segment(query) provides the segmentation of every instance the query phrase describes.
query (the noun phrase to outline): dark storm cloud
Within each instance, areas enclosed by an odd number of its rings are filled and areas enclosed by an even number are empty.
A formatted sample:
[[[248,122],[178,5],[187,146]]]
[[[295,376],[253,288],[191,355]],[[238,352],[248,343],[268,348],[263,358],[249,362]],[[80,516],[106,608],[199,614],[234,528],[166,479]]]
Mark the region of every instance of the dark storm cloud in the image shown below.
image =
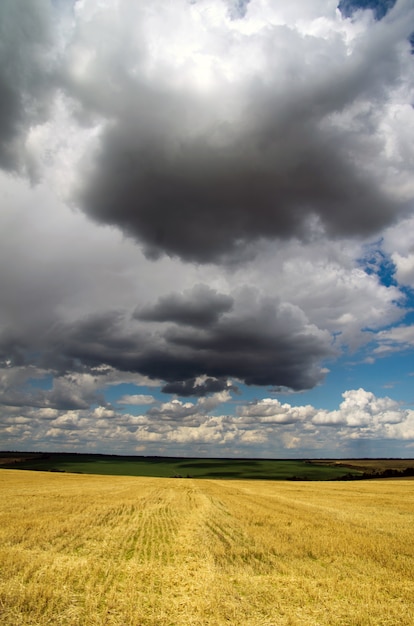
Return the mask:
[[[373,181],[363,178],[337,145],[341,137],[318,132],[300,118],[303,112],[298,111],[298,118],[270,120],[267,126],[262,125],[263,113],[258,104],[256,133],[249,136],[240,133],[230,146],[216,148],[209,146],[207,138],[185,142],[173,158],[166,154],[164,147],[155,140],[126,140],[126,129],[119,126],[113,128],[105,136],[97,166],[80,198],[88,215],[101,222],[115,225],[142,243],[147,256],[154,258],[164,253],[190,261],[211,262],[244,258],[246,245],[255,240],[289,237],[307,238],[313,217],[317,217],[330,235],[366,235],[376,231],[390,221],[396,208],[390,199],[379,191]]]
[[[194,396],[203,397],[211,393],[215,393],[227,390],[237,392],[238,390],[237,386],[228,383],[227,379],[222,379],[208,378],[198,383],[196,378],[187,380],[169,383],[163,386],[161,390],[165,393],[174,394],[184,397]]]
[[[51,24],[50,3],[46,0],[3,0],[0,4],[0,167],[9,170],[19,169],[24,162],[30,173],[30,164],[27,160],[23,147],[26,133],[32,123],[44,117],[49,104],[52,81],[51,77],[53,61],[50,55],[51,33],[50,28]]]
[[[181,87],[171,87],[165,74],[160,74],[152,81],[144,73],[133,81],[124,68],[119,79],[108,62],[109,77],[118,86],[93,105],[89,91],[82,96],[85,108],[98,107],[113,120],[103,131],[99,147],[79,186],[77,200],[88,215],[99,222],[116,226],[142,244],[148,257],[153,258],[166,254],[201,263],[238,261],[252,251],[249,246],[259,240],[310,236],[316,224],[330,236],[364,236],[376,232],[397,216],[401,202],[381,187],[381,159],[376,173],[371,165],[385,151],[379,141],[379,114],[388,94],[398,83],[401,71],[400,42],[409,35],[410,28],[397,19],[375,24],[366,38],[362,36],[349,55],[343,41],[301,35],[288,27],[271,25],[256,37],[267,60],[262,73],[243,77],[233,83],[218,76],[216,92],[202,96],[183,80]],[[223,45],[231,49],[231,34],[222,33]],[[75,93],[79,86],[73,79],[70,88]]]
[[[322,360],[333,355],[330,335],[309,324],[298,309],[259,296],[252,290],[248,311],[243,304],[237,311],[224,314],[215,320],[209,319],[205,327],[160,324],[156,329],[147,330],[145,322],[140,321],[136,328],[127,325],[127,318],[116,312],[92,317],[69,326],[61,326],[53,329],[47,353],[47,365],[51,369],[54,357],[60,368],[67,361],[68,369],[91,368],[105,364],[121,371],[133,372],[166,382],[163,391],[183,395],[203,395],[228,388],[227,379],[237,379],[249,385],[266,385],[291,388],[297,390],[311,388],[323,379]],[[195,380],[199,377],[205,377],[205,381]]]
[[[181,325],[186,325],[198,327],[205,327],[217,322],[220,315],[231,310],[234,301],[232,297],[217,292],[205,285],[197,285],[182,294],[177,294],[173,293],[166,296],[161,297],[155,305],[145,307],[136,311],[134,317],[139,320],[163,322],[174,322]]]
[[[193,375],[204,374],[217,377],[234,377],[250,385],[267,385],[284,386],[298,390],[312,387],[323,378],[319,362],[332,353],[327,336],[313,328],[307,328],[302,321],[271,303],[259,303],[254,314],[228,316],[213,328],[200,332],[184,329],[171,328],[166,331],[165,338],[169,346],[174,346],[177,352],[192,354],[196,368]]]
[[[12,140],[17,132],[18,123],[20,118],[19,111],[20,107],[19,94],[14,91],[7,81],[5,76],[0,75],[0,91],[1,95],[0,106],[0,136],[1,140],[0,147],[0,165],[5,168],[11,168],[14,163],[13,149],[11,145]],[[1,63],[2,67],[4,67],[4,63]]]
[[[58,325],[52,332],[52,336],[48,338],[51,346],[49,367],[51,367],[55,354],[68,359],[69,368],[75,370],[77,364],[80,371],[83,365],[92,368],[102,365],[108,365],[124,371],[138,371],[134,365],[140,352],[144,350],[150,336],[146,337],[141,333],[128,334],[123,328],[123,314],[117,311],[109,311],[102,314],[89,315],[86,319],[75,322],[69,326],[62,324]]]
[[[155,328],[152,320],[150,330],[145,321],[129,321],[127,315],[116,311],[94,316],[70,324],[56,323],[42,336],[40,351],[34,338],[27,342],[25,348],[19,343],[19,350],[26,363],[37,365],[60,376],[93,373],[94,368],[106,365],[123,372],[132,372],[166,382],[162,391],[186,396],[191,395],[205,396],[210,393],[229,389],[228,379],[237,379],[249,385],[265,385],[291,388],[297,390],[311,388],[322,380],[325,375],[320,362],[333,355],[330,335],[307,322],[300,310],[257,295],[255,291],[249,291],[250,302],[238,304],[237,310],[227,312],[216,318],[209,318],[205,327],[161,324]],[[55,406],[66,398],[73,398],[76,389],[67,384],[56,388],[48,406]],[[10,354],[12,346],[9,339],[8,348]]]

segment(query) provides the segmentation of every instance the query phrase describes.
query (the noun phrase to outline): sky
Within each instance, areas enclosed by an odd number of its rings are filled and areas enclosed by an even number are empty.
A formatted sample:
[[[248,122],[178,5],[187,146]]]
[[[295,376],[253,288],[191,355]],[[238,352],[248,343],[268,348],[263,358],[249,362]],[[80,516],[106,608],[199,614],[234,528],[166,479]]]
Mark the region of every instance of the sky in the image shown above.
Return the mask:
[[[275,458],[414,457],[414,3],[405,0],[273,0],[1,0],[0,17],[0,449],[169,456]]]

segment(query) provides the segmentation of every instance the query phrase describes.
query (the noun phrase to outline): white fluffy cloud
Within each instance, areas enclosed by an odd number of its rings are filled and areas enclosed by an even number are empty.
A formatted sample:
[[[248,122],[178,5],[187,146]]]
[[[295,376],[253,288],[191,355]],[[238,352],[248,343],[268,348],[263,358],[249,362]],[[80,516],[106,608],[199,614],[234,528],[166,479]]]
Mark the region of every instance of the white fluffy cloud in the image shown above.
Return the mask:
[[[396,278],[400,284],[410,286],[408,287],[414,288],[414,254],[401,255],[399,252],[395,252],[392,257],[394,263],[396,267]]]
[[[113,409],[100,406],[90,410],[13,409],[2,417],[5,440],[12,448],[17,441],[21,445],[30,441],[41,447],[51,438],[56,449],[70,449],[74,442],[85,450],[115,451],[120,454],[145,449],[148,453],[178,455],[189,451],[193,445],[198,447],[192,450],[212,456],[235,456],[247,454],[260,457],[281,456],[283,451],[290,451],[289,455],[321,456],[330,451],[333,456],[341,457],[352,454],[368,441],[373,445],[386,443],[391,455],[402,456],[414,442],[414,411],[407,409],[388,397],[377,397],[372,393],[361,388],[344,392],[342,401],[336,410],[329,411],[318,409],[310,405],[295,406],[269,398],[239,406],[235,416],[223,412],[231,400],[230,395],[224,392],[193,402],[174,401],[157,404],[142,414],[118,413]]]
[[[309,405],[305,406],[293,407],[287,403],[281,404],[279,400],[268,398],[256,402],[245,406],[240,409],[239,414],[240,418],[238,423],[249,424],[253,424],[257,423],[264,424],[292,424],[303,421],[313,417],[315,409]]]
[[[343,393],[344,400],[336,411],[319,411],[314,415],[312,420],[315,425],[333,425],[340,424],[351,428],[362,429],[361,433],[365,429],[370,429],[379,435],[382,428],[386,425],[405,422],[411,412],[401,408],[398,402],[387,397],[383,398],[376,398],[373,393],[361,389],[347,391]]]
[[[130,395],[125,395],[120,397],[117,401],[118,404],[133,405],[138,405],[136,406],[151,404],[155,401],[153,395],[143,394],[134,394]]]

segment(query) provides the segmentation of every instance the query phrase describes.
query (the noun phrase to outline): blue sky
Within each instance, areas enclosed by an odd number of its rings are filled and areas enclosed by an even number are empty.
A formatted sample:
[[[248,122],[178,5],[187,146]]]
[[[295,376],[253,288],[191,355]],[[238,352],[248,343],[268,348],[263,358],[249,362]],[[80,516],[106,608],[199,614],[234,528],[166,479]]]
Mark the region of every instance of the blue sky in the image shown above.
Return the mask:
[[[293,458],[363,456],[414,456],[414,82],[412,42],[414,7],[411,1],[301,0],[209,0],[133,3],[122,0],[17,1],[0,5],[2,105],[0,111],[0,448],[12,450],[53,450],[126,454]]]

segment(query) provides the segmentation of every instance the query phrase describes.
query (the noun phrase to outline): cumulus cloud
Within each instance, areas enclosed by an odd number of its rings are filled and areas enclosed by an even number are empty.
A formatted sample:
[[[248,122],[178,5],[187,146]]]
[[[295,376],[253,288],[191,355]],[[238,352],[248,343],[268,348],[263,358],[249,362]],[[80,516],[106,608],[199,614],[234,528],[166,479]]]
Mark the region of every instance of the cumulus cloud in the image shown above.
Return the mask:
[[[229,392],[219,392],[207,398],[201,398],[196,403],[188,402],[184,402],[174,399],[169,402],[163,403],[156,407],[149,409],[146,415],[149,420],[155,420],[156,425],[159,421],[164,422],[191,423],[194,427],[204,421],[204,416],[221,404],[227,402],[230,398]]]
[[[330,333],[310,323],[301,309],[273,298],[265,297],[256,289],[244,288],[231,298],[216,294],[212,300],[214,315],[208,308],[204,315],[207,321],[204,327],[200,326],[200,309],[198,299],[200,292],[211,295],[209,290],[197,288],[184,294],[173,294],[155,304],[148,328],[141,319],[138,324],[129,319],[125,311],[109,311],[88,316],[70,323],[56,321],[41,337],[41,352],[33,354],[38,346],[39,337],[28,339],[24,342],[6,333],[0,340],[0,347],[14,365],[33,363],[63,376],[70,371],[87,372],[91,369],[105,365],[120,371],[133,373],[166,383],[163,390],[167,392],[202,396],[215,391],[225,390],[234,385],[228,379],[240,380],[249,385],[267,385],[292,388],[296,390],[310,388],[323,380],[325,372],[322,361],[335,355]],[[162,322],[154,327],[154,318],[162,308]],[[234,310],[226,311],[234,300]]]
[[[297,457],[299,450],[303,456],[315,456],[331,451],[342,457],[364,447],[366,440],[381,446],[385,441],[389,451],[408,450],[414,439],[414,411],[407,409],[388,397],[379,397],[361,388],[344,392],[342,401],[336,410],[324,411],[310,405],[292,405],[268,398],[239,406],[236,416],[223,411],[231,400],[230,394],[223,392],[194,402],[170,401],[151,407],[143,414],[119,413],[106,407],[99,406],[93,409],[64,410],[31,408],[13,410],[6,415],[0,412],[2,426],[7,442],[34,441],[40,445],[46,441],[54,441],[57,449],[68,449],[75,444],[82,445],[84,450],[95,450],[98,441],[101,448],[126,454],[134,445],[137,451],[145,449],[147,453],[177,455],[189,450],[188,445],[194,451],[217,456],[234,456],[246,454],[247,449],[253,456],[262,457],[288,455]]]
[[[411,216],[406,219],[402,220],[395,226],[384,231],[384,248],[390,256],[395,268],[395,279],[402,285],[414,289],[414,233],[413,229],[414,223],[414,218]]]
[[[230,20],[222,2],[179,3],[172,14],[169,6],[154,3],[127,12],[138,31],[131,32],[122,21],[110,21],[111,8],[89,11],[88,41],[81,29],[72,40],[71,51],[86,58],[81,78],[73,76],[69,87],[87,109],[95,107],[112,121],[103,127],[100,141],[78,189],[78,199],[85,212],[98,222],[116,225],[143,244],[148,256],[155,258],[164,253],[190,261],[215,262],[245,258],[251,243],[263,239],[298,237],[305,240],[321,229],[331,236],[366,235],[377,231],[397,216],[408,198],[392,187],[392,172],[395,156],[380,125],[391,111],[390,99],[401,83],[410,85],[409,8],[400,2],[382,22],[372,23],[364,32],[354,31],[338,12],[329,14],[329,27],[318,28],[321,7],[313,3],[314,14],[301,16],[266,3],[250,2],[243,20]],[[97,31],[111,26],[110,46],[103,51],[97,41]],[[94,86],[99,85],[98,97],[92,95]],[[102,95],[102,73],[107,87]]]
[[[261,297],[254,289],[243,295],[248,298],[248,306],[240,297],[239,308],[231,314],[222,315],[216,322],[201,329],[192,326],[170,325],[163,329],[158,329],[151,334],[145,332],[144,328],[124,334],[117,313],[92,318],[64,331],[63,352],[90,365],[102,362],[122,370],[135,371],[147,376],[164,380],[168,383],[178,383],[202,376],[212,379],[235,378],[250,384],[283,386],[295,389],[309,388],[322,380],[324,373],[320,364],[322,360],[334,355],[329,334],[308,323],[302,312],[296,307]],[[205,383],[201,385],[190,383],[194,394],[199,390],[203,396],[207,388]],[[175,321],[175,310],[171,319]]]
[[[397,252],[393,253],[393,261],[395,265],[396,269],[396,278],[400,284],[410,286],[408,287],[414,288],[414,254],[402,255]]]
[[[54,370],[49,370],[31,365],[14,366],[10,363],[0,369],[0,404],[9,407],[37,407],[45,411],[44,416],[55,415],[54,411],[68,411],[89,409],[95,404],[101,405],[105,402],[102,389],[115,385],[130,383],[137,385],[150,385],[151,381],[136,374],[118,372],[109,367],[102,367],[92,368],[88,371],[59,374]],[[133,396],[124,396],[118,400],[118,404],[149,404],[155,401],[151,395],[135,395]]]
[[[402,410],[397,402],[387,397],[383,398],[376,398],[373,393],[361,389],[347,391],[342,394],[344,399],[337,411],[321,411],[317,413],[312,420],[314,424],[333,425],[341,424],[354,428],[369,428],[376,429],[381,424],[390,424],[403,422],[409,413],[405,410]]]
[[[117,400],[117,404],[134,405],[140,406],[143,405],[152,404],[156,401],[152,395],[144,394],[133,394],[131,395],[123,395]]]
[[[227,295],[217,293],[206,285],[199,284],[182,294],[173,293],[169,295],[161,297],[155,305],[145,307],[135,312],[134,318],[146,321],[169,322],[174,322],[181,325],[188,325],[202,328],[208,326],[217,322],[221,314],[230,311],[233,305],[233,299]]]
[[[303,421],[313,417],[315,409],[309,405],[296,407],[292,406],[287,403],[282,404],[279,400],[270,398],[264,398],[263,400],[257,401],[242,407],[239,411],[239,415],[241,419],[242,423],[253,423],[258,422],[262,424],[292,424]]]
[[[244,267],[240,272],[240,276],[254,284],[260,284],[263,291],[279,293],[280,297],[306,312],[309,321],[321,328],[328,329],[336,338],[337,343],[354,349],[370,341],[372,336],[366,329],[377,330],[403,320],[405,313],[405,296],[393,280],[388,280],[384,285],[381,274],[381,268],[372,268],[366,260],[368,253],[364,246],[357,246],[349,242],[339,243],[328,242],[322,247],[315,242],[306,246],[296,243],[283,246],[276,254],[269,245],[267,251],[246,271]],[[375,252],[379,252],[381,244],[376,243]],[[375,254],[373,249],[368,246],[369,254]]]
[[[94,384],[90,384],[90,375],[83,375],[82,380],[78,380],[79,375],[70,375],[65,377],[55,378],[51,390],[45,390],[37,388],[31,389],[25,389],[20,386],[8,390],[2,395],[1,404],[11,406],[49,407],[61,410],[88,409],[94,403],[104,401],[102,394],[97,393]]]

